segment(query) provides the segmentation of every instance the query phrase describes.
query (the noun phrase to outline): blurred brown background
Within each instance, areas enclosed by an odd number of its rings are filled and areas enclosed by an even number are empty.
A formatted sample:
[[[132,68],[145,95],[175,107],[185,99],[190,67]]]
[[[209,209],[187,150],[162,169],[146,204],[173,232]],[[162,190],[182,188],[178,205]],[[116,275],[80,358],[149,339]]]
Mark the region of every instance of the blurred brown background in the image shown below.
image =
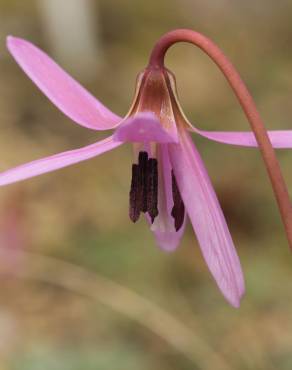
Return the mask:
[[[269,182],[257,150],[234,148],[194,137],[205,161],[222,205],[243,265],[246,279],[247,293],[239,310],[229,307],[218,291],[201,257],[193,231],[189,226],[179,249],[168,255],[157,248],[145,221],[133,225],[127,217],[131,162],[131,148],[126,146],[88,162],[0,189],[0,241],[1,245],[0,286],[0,369],[24,370],[29,369],[90,369],[140,370],[209,369],[292,369],[292,261]],[[112,110],[122,115],[126,113],[132,98],[136,74],[146,65],[151,48],[158,37],[170,29],[188,27],[204,33],[215,41],[231,59],[250,88],[268,129],[292,129],[292,1],[162,0],[158,1],[72,0],[68,1],[46,0],[0,0],[0,170],[51,154],[88,144],[107,135],[89,131],[73,123],[61,113],[43,96],[18,67],[6,50],[5,39],[8,34],[26,38],[41,47]],[[179,44],[168,52],[167,65],[176,74],[181,102],[190,120],[202,128],[221,130],[247,129],[247,123],[225,80],[207,57],[194,47]],[[288,186],[292,189],[291,150],[280,150],[278,154]]]

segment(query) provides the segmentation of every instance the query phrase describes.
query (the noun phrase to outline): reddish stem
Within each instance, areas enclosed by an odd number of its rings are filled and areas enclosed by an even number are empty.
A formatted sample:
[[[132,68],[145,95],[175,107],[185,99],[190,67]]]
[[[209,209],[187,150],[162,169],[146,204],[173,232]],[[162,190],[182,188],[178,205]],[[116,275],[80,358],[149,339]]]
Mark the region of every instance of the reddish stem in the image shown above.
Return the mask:
[[[252,129],[254,133],[269,175],[285,228],[290,248],[292,249],[292,207],[290,201],[289,194],[273,147],[269,138],[263,122],[258,112],[254,101],[247,88],[235,68],[223,53],[211,40],[199,33],[188,29],[178,29],[167,33],[161,37],[154,47],[150,56],[149,67],[154,68],[163,68],[165,55],[169,47],[178,42],[186,42],[194,44],[203,50],[215,62],[226,78],[238,99],[240,104],[243,109]]]

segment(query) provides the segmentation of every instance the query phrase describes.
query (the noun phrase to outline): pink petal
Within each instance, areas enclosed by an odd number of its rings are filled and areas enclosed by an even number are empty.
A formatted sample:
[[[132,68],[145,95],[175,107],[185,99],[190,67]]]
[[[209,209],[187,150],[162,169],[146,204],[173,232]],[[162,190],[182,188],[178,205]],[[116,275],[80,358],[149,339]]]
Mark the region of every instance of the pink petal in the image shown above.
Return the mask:
[[[77,82],[64,71],[50,58],[42,51],[28,41],[10,36],[7,39],[7,46],[10,52],[22,69],[39,88],[63,113],[82,126],[96,130],[103,130],[110,129],[116,126],[121,119],[109,110],[95,98]]]
[[[181,144],[174,144],[170,145],[170,157],[174,170],[178,186],[188,214],[198,239],[201,250],[207,264],[214,278],[226,299],[234,306],[238,307],[240,303],[240,299],[244,292],[244,281],[239,259],[235,250],[226,222],[215,193],[202,160],[199,155],[187,132],[183,131],[181,134]]]
[[[123,144],[112,140],[112,136],[101,141],[79,149],[68,151],[27,163],[0,173],[0,186],[1,186],[16,182],[65,167],[97,156],[111,150]]]
[[[128,142],[143,142],[141,143],[154,142],[163,143],[178,142],[178,137],[173,134],[166,131],[162,126],[160,122],[154,113],[150,112],[142,112],[130,117],[120,124],[116,130],[114,134],[114,139],[119,141]]]
[[[255,138],[253,132],[236,132],[204,131],[193,127],[192,131],[196,132],[199,135],[214,141],[222,143],[235,145],[239,146],[250,147],[257,147],[258,145]],[[292,130],[280,130],[278,131],[268,131],[269,137],[274,148],[292,148]]]
[[[159,213],[151,227],[156,239],[158,246],[167,251],[172,251],[176,249],[181,239],[185,229],[186,219],[186,214],[185,216],[184,223],[180,229],[176,232],[174,225],[174,220],[171,214],[173,205],[172,188],[171,167],[168,150],[168,146],[164,144],[159,146],[158,151],[159,176],[158,181],[159,186],[158,193],[158,207]]]

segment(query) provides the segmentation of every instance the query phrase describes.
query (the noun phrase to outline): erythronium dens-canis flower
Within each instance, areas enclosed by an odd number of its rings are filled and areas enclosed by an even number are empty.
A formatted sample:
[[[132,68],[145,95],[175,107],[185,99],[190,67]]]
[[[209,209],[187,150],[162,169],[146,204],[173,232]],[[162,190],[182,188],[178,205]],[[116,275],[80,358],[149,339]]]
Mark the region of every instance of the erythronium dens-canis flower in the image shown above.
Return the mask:
[[[274,153],[270,143],[276,148],[292,148],[292,131],[270,131],[267,136],[264,128],[252,127],[257,117],[249,117],[248,103],[246,108],[241,84],[245,87],[231,64],[217,47],[207,37],[190,30],[176,30],[167,34],[160,39],[153,50],[149,64],[138,76],[134,101],[127,115],[123,119],[113,113],[81,86],[42,51],[28,41],[10,36],[7,39],[8,49],[18,64],[43,93],[66,115],[80,125],[93,130],[114,130],[113,135],[103,140],[79,149],[68,151],[28,163],[6,171],[0,174],[0,185],[5,185],[55,170],[89,159],[116,148],[127,142],[132,143],[134,148],[130,194],[129,217],[135,223],[142,212],[146,217],[160,247],[168,251],[176,249],[183,234],[187,216],[192,224],[205,260],[218,286],[225,297],[233,306],[238,307],[244,291],[244,280],[239,260],[222,211],[202,160],[190,136],[190,131],[212,140],[228,144],[244,146],[260,146],[277,196],[280,185],[286,191],[285,184],[275,177],[281,173],[276,162],[265,154]],[[246,113],[254,132],[209,132],[201,130],[191,125],[184,115],[178,102],[175,77],[163,64],[164,55],[169,46],[179,41],[192,42],[209,54],[217,64],[229,81]],[[278,200],[289,238],[289,222],[287,216],[289,209],[279,195]]]

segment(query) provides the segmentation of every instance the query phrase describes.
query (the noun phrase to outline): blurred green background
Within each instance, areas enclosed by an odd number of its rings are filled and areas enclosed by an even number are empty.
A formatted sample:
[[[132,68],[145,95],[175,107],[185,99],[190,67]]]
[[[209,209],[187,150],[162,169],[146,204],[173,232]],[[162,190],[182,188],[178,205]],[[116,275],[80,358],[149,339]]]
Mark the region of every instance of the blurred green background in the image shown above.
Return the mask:
[[[18,370],[35,369],[53,370],[58,369],[172,370],[177,369],[292,369],[292,261],[271,188],[258,151],[225,146],[194,137],[209,171],[232,233],[245,272],[247,292],[239,310],[229,307],[217,289],[200,254],[194,234],[190,225],[177,252],[168,254],[158,249],[144,219],[134,225],[128,219],[128,197],[132,156],[130,146],[125,146],[95,159],[49,174],[0,189],[0,196],[0,369]],[[42,48],[111,109],[124,116],[131,102],[136,75],[147,63],[150,51],[157,38],[170,29],[188,27],[204,33],[216,42],[236,66],[253,94],[267,127],[271,129],[292,129],[292,2],[288,0],[233,1],[165,0],[156,1],[74,0],[67,1],[45,0],[0,0],[0,170],[38,158],[91,143],[106,135],[87,130],[71,122],[46,99],[23,73],[6,50],[5,37],[10,34],[28,39]],[[167,57],[167,66],[176,74],[181,103],[189,119],[199,127],[206,129],[225,130],[248,129],[247,122],[222,75],[201,51],[189,45],[178,44],[170,50]],[[292,188],[292,151],[282,149],[278,154],[288,186]]]

